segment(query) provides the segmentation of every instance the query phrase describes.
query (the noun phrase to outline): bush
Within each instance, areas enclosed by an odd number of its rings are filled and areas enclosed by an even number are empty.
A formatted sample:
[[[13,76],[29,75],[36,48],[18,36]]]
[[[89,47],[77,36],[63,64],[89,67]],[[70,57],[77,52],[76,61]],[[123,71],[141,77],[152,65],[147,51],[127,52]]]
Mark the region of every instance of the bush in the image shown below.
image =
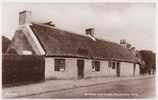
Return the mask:
[[[44,80],[45,76],[44,77],[45,73],[45,61],[43,56],[31,55],[3,55],[2,58],[2,83],[3,87],[5,85],[7,86],[8,85],[10,86],[24,83],[29,82],[34,82]]]
[[[156,59],[155,61],[156,57],[156,54],[154,52],[147,50],[143,50],[139,51],[139,52],[142,59],[145,63],[144,67],[140,70],[142,70],[142,73],[147,73],[151,74],[151,70],[153,74],[154,72],[155,74],[156,68]]]

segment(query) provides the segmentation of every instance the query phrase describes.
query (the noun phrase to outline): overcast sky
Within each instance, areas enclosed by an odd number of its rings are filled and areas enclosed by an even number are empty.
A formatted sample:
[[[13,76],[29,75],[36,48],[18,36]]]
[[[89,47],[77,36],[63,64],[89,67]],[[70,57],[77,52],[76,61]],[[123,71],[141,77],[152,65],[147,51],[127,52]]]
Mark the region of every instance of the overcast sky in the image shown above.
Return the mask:
[[[18,26],[18,15],[19,11],[26,10],[32,11],[32,20],[36,22],[46,22],[51,20],[58,28],[73,32],[80,34],[84,34],[85,29],[90,27],[95,28],[95,36],[102,39],[112,41],[119,43],[120,39],[125,39],[135,47],[138,49],[147,49],[156,51],[155,48],[155,25],[156,11],[155,13],[156,8],[154,3],[64,3],[29,3],[6,3],[4,4],[3,5],[3,10],[2,17],[3,21],[2,24],[3,34],[11,39],[17,26]]]

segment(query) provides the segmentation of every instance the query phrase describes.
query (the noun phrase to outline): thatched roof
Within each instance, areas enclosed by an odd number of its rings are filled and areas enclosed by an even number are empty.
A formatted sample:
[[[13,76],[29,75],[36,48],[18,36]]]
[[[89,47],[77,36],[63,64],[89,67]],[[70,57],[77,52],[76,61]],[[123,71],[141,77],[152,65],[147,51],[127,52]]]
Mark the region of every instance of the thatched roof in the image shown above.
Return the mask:
[[[81,35],[70,32],[69,32],[55,28],[40,24],[34,24],[30,25],[31,28],[34,33],[39,40],[44,49],[46,53],[46,56],[59,56],[76,57],[80,57],[98,59],[105,59],[116,60],[132,62],[136,62],[136,58],[135,57],[129,50],[124,48],[118,44],[116,43],[111,42],[98,39],[95,40],[97,41],[94,41],[90,38],[86,36]]]

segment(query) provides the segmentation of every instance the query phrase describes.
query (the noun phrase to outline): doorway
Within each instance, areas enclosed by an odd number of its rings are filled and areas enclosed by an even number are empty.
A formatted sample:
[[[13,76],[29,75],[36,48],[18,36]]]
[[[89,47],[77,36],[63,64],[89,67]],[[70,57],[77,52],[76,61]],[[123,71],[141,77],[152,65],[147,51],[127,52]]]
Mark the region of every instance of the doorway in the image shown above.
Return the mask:
[[[77,60],[78,73],[78,79],[80,79],[84,78],[84,60]]]
[[[121,63],[117,62],[117,68],[116,69],[117,77],[120,77],[120,64]]]

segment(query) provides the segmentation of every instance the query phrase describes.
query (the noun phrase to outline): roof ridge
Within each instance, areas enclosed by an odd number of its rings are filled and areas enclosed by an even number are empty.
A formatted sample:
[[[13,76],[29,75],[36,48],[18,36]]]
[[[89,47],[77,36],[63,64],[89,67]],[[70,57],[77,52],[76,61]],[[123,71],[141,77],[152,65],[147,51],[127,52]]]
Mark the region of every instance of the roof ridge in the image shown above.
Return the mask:
[[[90,38],[86,35],[82,34],[77,34],[79,33],[69,31],[62,29],[51,26],[40,23],[32,22],[32,24],[34,24],[38,25],[52,29],[55,29],[61,31],[66,32],[70,34],[81,36],[86,38]],[[99,38],[95,37],[96,40],[98,40],[111,43],[119,45],[118,43],[112,41],[106,40]]]
[[[66,32],[72,34],[82,36],[88,38],[90,37],[87,37],[87,36],[83,34],[79,34],[75,32],[69,31],[62,29],[54,27],[40,23],[31,22],[33,23],[31,24],[35,24],[38,25],[52,29],[56,29],[57,30]]]

